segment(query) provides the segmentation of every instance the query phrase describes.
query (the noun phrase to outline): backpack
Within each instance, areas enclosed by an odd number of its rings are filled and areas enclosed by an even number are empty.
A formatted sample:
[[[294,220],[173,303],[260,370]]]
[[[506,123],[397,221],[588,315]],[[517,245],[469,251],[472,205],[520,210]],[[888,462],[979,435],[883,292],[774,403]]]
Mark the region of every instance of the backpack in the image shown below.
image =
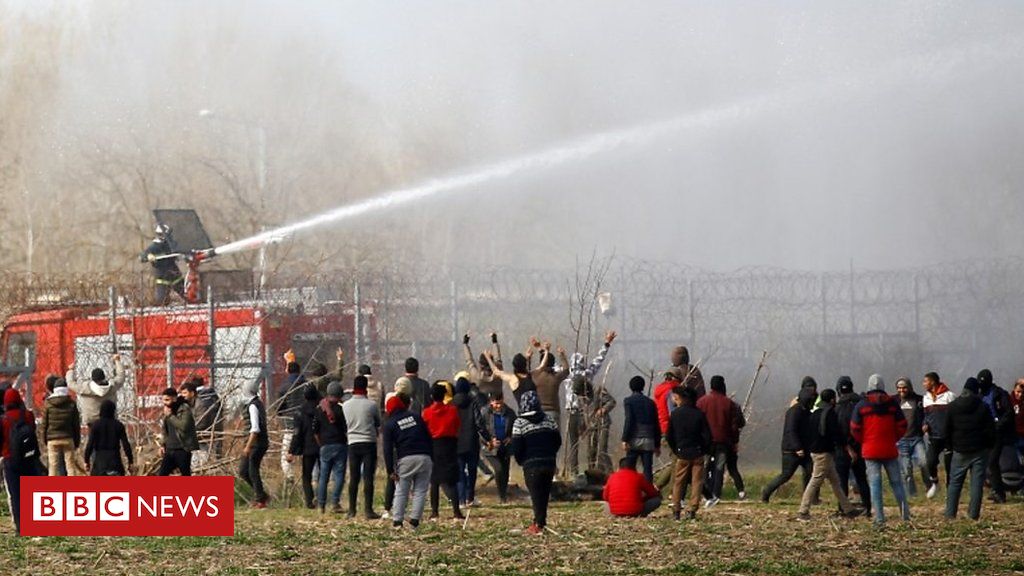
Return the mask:
[[[22,418],[11,428],[9,442],[11,457],[15,466],[21,470],[26,470],[38,460],[40,456],[40,451],[38,441],[34,429]]]

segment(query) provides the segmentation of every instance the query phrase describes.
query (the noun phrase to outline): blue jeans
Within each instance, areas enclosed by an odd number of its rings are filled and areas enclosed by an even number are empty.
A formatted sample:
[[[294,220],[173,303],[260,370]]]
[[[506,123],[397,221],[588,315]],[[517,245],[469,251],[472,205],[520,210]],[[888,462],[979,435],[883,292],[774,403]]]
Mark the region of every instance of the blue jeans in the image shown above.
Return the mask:
[[[923,437],[915,438],[901,438],[897,444],[899,452],[899,460],[901,476],[905,484],[907,494],[911,497],[916,496],[916,485],[913,477],[915,468],[920,469],[922,478],[926,488],[930,487],[929,475],[927,469],[927,452]]]
[[[331,496],[331,502],[335,505],[339,504],[345,477],[348,447],[344,444],[329,444],[321,447],[320,452],[320,471],[317,492],[318,501],[320,506],[325,506],[327,501],[327,490],[329,478],[333,476],[334,484]]]
[[[901,510],[901,515],[904,520],[910,520],[910,511],[908,502],[905,495],[899,465],[898,458],[886,460],[877,460],[869,459],[865,460],[868,483],[871,496],[872,507],[874,511],[874,521],[877,526],[885,522],[883,506],[883,492],[881,472],[884,468],[896,500]]]
[[[968,514],[971,519],[977,520],[980,515],[989,454],[988,449],[970,453],[953,452],[951,464],[950,480],[947,491],[945,518],[956,518],[961,493],[968,471],[971,475],[970,490],[970,498]]]
[[[466,504],[475,500],[475,488],[477,477],[478,466],[480,461],[480,455],[479,450],[473,452],[458,454],[459,478],[457,485],[457,492],[461,504]]]

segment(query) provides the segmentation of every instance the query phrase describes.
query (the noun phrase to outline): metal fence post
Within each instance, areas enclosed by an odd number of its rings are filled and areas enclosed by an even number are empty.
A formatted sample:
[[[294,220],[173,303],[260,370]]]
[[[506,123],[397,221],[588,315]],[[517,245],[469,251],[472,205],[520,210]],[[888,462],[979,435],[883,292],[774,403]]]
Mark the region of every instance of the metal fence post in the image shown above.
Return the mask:
[[[208,379],[210,387],[216,390],[216,370],[215,365],[217,356],[216,351],[217,346],[216,339],[215,310],[215,305],[212,286],[207,286],[208,315],[208,340],[209,350],[208,354],[210,365]]]
[[[689,314],[690,329],[689,346],[693,349],[696,345],[696,323],[695,319],[696,301],[694,290],[694,281],[692,278],[687,281],[687,298]]]
[[[166,379],[168,388],[174,388],[174,346],[167,346],[165,352]]]
[[[118,348],[116,324],[116,313],[117,296],[116,289],[113,285],[108,288],[109,316],[109,322],[108,329],[111,342],[111,347],[112,353],[117,354],[118,352]]]
[[[357,365],[361,364],[363,359],[363,332],[361,308],[361,294],[359,281],[354,283],[353,295],[354,305],[354,350],[355,360]]]

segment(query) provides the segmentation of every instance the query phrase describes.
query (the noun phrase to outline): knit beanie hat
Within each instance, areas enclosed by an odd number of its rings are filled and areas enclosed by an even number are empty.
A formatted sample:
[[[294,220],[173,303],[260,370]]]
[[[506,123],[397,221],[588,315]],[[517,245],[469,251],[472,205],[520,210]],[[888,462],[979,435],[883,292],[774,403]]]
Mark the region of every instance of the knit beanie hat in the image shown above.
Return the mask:
[[[366,364],[361,364],[358,368],[358,374],[365,376],[372,375],[372,370],[370,366]]]
[[[976,379],[977,379],[979,386],[979,390],[986,391],[990,389],[993,385],[993,375],[990,369],[982,369],[978,374]]]
[[[12,388],[8,388],[4,393],[3,399],[4,403],[4,407],[19,406],[22,402],[22,398],[20,394],[16,389]]]
[[[878,374],[873,374],[869,377],[867,390],[872,391],[876,390],[885,392],[885,384],[884,380],[882,376]]]
[[[853,393],[853,384],[852,379],[848,376],[840,376],[837,381],[837,386],[838,392],[842,394],[849,393]]]
[[[974,394],[978,394],[980,388],[979,381],[973,377],[967,379],[964,385],[964,391],[968,391]]]
[[[329,397],[340,398],[343,394],[343,389],[341,383],[337,381],[331,381],[327,386],[326,391],[326,395]]]
[[[246,400],[249,400],[253,398],[258,396],[260,389],[260,381],[248,381],[243,386],[243,394]]]
[[[524,392],[520,400],[520,416],[530,416],[541,411],[541,405],[538,397],[535,391],[531,390]]]
[[[805,376],[802,380],[801,389],[808,388],[814,389],[816,390],[818,386],[816,381],[813,377],[809,376]]]

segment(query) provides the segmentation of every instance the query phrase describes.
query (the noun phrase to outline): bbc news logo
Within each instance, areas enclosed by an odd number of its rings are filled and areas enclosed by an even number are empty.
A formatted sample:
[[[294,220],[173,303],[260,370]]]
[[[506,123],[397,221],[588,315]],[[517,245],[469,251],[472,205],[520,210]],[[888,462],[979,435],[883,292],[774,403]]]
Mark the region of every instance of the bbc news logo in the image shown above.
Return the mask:
[[[232,536],[234,532],[234,479],[230,477],[22,477],[21,482],[21,534],[28,536]]]

